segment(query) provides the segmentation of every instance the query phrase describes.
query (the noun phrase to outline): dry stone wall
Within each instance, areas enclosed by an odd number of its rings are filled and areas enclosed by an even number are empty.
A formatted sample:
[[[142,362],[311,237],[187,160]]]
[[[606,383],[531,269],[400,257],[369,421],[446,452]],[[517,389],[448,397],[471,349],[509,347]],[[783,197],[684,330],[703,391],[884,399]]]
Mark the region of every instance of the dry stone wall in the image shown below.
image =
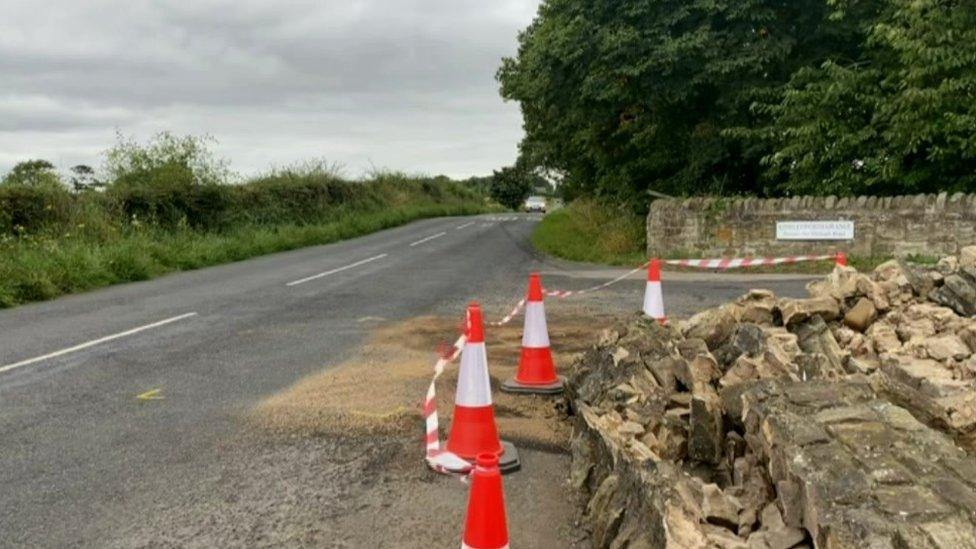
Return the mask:
[[[976,460],[958,445],[976,435],[976,318],[976,247],[969,247],[926,271],[892,260],[868,275],[843,267],[808,286],[809,299],[778,298],[769,291],[754,290],[731,303],[664,326],[640,317],[604,332],[599,343],[576,361],[569,385],[569,408],[575,413],[573,482],[586,497],[585,521],[595,548],[690,547],[790,549],[805,547],[976,548]]]
[[[798,197],[775,199],[741,198],[704,198],[655,200],[651,205],[647,221],[648,254],[653,257],[689,257],[804,254],[838,250],[862,256],[904,256],[912,254],[938,256],[957,253],[962,247],[976,243],[976,195],[959,193],[951,195],[944,194],[889,197]],[[849,241],[789,241],[776,239],[776,221],[841,221],[854,222],[854,239]]]

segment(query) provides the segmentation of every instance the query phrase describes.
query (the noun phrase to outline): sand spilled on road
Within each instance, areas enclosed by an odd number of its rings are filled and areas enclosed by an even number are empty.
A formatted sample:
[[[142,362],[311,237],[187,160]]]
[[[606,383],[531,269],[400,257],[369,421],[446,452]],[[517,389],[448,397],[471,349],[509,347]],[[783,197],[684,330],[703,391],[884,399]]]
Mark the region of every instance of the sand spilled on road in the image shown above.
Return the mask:
[[[267,399],[257,407],[254,418],[263,426],[269,429],[303,435],[369,436],[374,435],[415,435],[419,442],[423,433],[421,404],[431,377],[437,349],[454,341],[459,331],[460,319],[426,316],[379,327],[354,359],[302,380],[286,390]],[[561,398],[507,395],[497,390],[499,383],[514,375],[520,350],[521,318],[506,326],[487,328],[486,335],[496,417],[501,436],[517,444],[543,449],[560,450],[566,447],[569,434],[569,423],[560,420],[557,406]],[[558,316],[549,314],[550,335],[557,367],[561,372],[567,371],[575,355],[594,344],[601,328],[612,323],[611,317],[580,316],[563,307]],[[438,382],[438,410],[443,434],[450,421],[457,375],[456,360]]]

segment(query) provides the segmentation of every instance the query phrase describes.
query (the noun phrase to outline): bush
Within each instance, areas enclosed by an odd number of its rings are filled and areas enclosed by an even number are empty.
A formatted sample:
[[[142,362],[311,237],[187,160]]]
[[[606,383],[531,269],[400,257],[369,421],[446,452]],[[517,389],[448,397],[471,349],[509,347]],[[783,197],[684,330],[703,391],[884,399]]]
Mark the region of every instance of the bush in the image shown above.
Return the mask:
[[[184,224],[197,229],[218,229],[229,223],[231,214],[235,208],[233,189],[229,186],[211,184],[180,187],[171,185],[158,187],[149,185],[117,188],[110,189],[110,198],[116,202],[126,219],[146,222],[170,228]]]
[[[281,170],[277,170],[256,179],[239,189],[239,212],[243,221],[258,223],[276,223],[285,222],[309,223],[329,218],[339,206],[356,202],[362,203],[370,190],[362,184],[345,181],[340,178],[336,169],[323,163],[308,163]]]
[[[73,217],[74,209],[74,201],[66,188],[55,186],[31,186],[19,183],[15,184],[0,184],[0,234],[17,235],[36,233],[52,227],[69,225]]]
[[[193,136],[178,137],[168,133],[160,133],[144,146],[119,136],[119,141],[107,154],[106,170],[109,176],[108,193],[118,204],[127,219],[148,220],[153,223],[171,227],[181,224],[207,229],[217,228],[228,222],[228,213],[234,208],[232,192],[226,185],[232,178],[225,162],[216,158],[210,150],[213,139]]]
[[[638,264],[644,261],[646,253],[646,242],[644,218],[621,206],[615,206],[588,199],[579,199],[565,208],[552,212],[544,218],[532,236],[534,246],[545,253],[571,260],[611,264]]]

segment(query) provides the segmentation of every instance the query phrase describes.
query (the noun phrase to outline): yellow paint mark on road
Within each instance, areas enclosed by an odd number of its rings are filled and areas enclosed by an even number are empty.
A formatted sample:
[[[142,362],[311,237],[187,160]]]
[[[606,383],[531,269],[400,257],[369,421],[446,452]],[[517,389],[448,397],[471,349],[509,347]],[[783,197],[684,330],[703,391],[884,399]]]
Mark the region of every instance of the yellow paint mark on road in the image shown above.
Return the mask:
[[[160,394],[162,389],[154,389],[135,396],[139,400],[161,400],[165,398]]]

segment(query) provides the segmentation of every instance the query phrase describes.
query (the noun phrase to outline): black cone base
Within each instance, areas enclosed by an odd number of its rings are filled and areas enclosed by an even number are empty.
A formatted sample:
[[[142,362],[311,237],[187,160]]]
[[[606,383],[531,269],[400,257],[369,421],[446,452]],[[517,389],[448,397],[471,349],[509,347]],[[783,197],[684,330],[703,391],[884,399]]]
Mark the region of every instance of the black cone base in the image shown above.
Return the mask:
[[[501,444],[503,452],[499,457],[499,470],[503,475],[520,470],[521,466],[518,450],[512,443],[502,440]],[[464,474],[471,466],[470,462],[462,468],[456,469],[449,467],[444,467],[448,472],[459,474]],[[428,462],[428,467],[431,465]]]
[[[552,395],[563,393],[566,379],[559,375],[557,381],[551,384],[543,385],[528,385],[519,383],[514,379],[508,380],[501,384],[500,388],[503,392],[515,394],[529,394]]]

